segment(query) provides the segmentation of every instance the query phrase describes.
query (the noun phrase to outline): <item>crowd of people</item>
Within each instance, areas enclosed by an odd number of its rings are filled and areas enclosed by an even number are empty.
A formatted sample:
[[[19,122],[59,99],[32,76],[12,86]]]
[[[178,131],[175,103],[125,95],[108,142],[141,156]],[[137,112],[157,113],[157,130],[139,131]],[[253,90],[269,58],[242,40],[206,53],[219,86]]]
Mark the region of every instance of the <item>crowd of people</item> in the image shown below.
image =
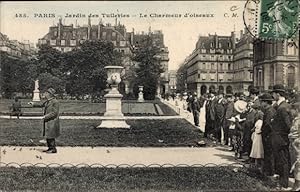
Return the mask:
[[[244,160],[265,175],[279,179],[278,185],[284,189],[288,187],[289,176],[295,177],[295,184],[293,190],[300,190],[300,141],[299,137],[300,127],[300,94],[289,95],[283,85],[279,84],[273,87],[273,90],[261,94],[256,88],[251,88],[250,93],[247,97],[243,93],[235,94],[224,94],[221,90],[217,93],[213,91],[198,98],[196,94],[189,94],[186,99],[187,105],[187,110],[193,114],[195,126],[199,126],[199,116],[201,107],[205,107],[205,129],[204,136],[224,145],[228,145],[234,153],[236,159]]]

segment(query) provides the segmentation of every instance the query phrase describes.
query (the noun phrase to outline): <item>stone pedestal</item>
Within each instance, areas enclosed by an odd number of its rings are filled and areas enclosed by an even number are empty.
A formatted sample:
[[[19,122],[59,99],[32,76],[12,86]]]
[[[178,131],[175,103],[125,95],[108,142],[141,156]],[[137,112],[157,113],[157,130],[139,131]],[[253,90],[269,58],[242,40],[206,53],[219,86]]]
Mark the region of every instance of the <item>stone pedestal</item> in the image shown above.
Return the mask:
[[[123,97],[119,92],[117,88],[121,80],[119,75],[121,70],[123,69],[123,67],[117,66],[107,66],[109,67],[104,67],[109,70],[108,71],[108,78],[107,82],[112,85],[111,86],[111,90],[104,96],[106,100],[106,112],[104,113],[104,117],[101,124],[96,128],[130,128],[130,125],[127,124],[123,115],[121,105],[122,107],[121,98]],[[112,69],[116,69],[113,72]]]
[[[39,86],[39,82],[37,79],[35,82],[35,88],[33,92],[33,97],[32,101],[37,102],[41,101],[40,100],[40,95]]]
[[[40,100],[40,91],[38,90],[34,90],[33,93],[33,97],[32,101],[37,102],[41,101]]]
[[[140,91],[138,95],[138,102],[144,102],[143,88],[143,86],[139,86],[139,91]]]

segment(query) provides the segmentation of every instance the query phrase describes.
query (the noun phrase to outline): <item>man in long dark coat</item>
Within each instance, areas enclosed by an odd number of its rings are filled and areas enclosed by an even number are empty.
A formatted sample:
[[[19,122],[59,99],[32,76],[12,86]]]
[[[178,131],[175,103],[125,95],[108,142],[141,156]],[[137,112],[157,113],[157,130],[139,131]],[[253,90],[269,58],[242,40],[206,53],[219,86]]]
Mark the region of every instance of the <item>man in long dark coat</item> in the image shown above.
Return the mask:
[[[221,142],[221,135],[223,127],[225,112],[225,106],[224,93],[221,91],[219,91],[218,94],[218,99],[215,105],[215,131],[216,135],[215,136],[218,142]]]
[[[273,155],[271,138],[272,128],[271,121],[274,117],[275,111],[274,107],[272,105],[273,98],[270,93],[266,93],[259,97],[261,103],[261,107],[262,111],[264,114],[263,119],[262,132],[262,136],[264,152],[264,160],[263,171],[266,176],[273,176],[275,172],[274,156]]]
[[[275,160],[275,164],[279,175],[279,183],[281,187],[286,188],[288,187],[290,165],[289,142],[288,134],[290,133],[290,129],[292,125],[292,118],[290,112],[291,107],[285,100],[285,96],[286,92],[283,85],[279,84],[278,85],[274,85],[272,95],[276,102],[275,110],[276,110],[272,123],[272,147]]]
[[[194,122],[195,126],[199,126],[199,121],[200,109],[201,109],[199,101],[197,97],[197,93],[194,93],[193,97],[193,101],[191,103],[191,108],[194,119]]]
[[[216,96],[215,98],[215,93],[214,91],[210,91],[208,100],[207,101],[205,105],[205,113],[206,111],[205,118],[206,118],[205,129],[204,136],[207,137],[211,135],[212,133],[214,136],[215,132],[214,134],[215,114],[215,104],[217,100]]]
[[[59,104],[57,100],[55,98],[55,91],[53,88],[49,88],[44,94],[44,95],[47,100],[43,103],[35,103],[31,102],[29,103],[33,105],[33,107],[44,107],[43,126],[43,137],[45,137],[47,142],[48,149],[43,151],[43,152],[50,153],[57,153],[56,145],[55,140],[60,134],[59,112]]]

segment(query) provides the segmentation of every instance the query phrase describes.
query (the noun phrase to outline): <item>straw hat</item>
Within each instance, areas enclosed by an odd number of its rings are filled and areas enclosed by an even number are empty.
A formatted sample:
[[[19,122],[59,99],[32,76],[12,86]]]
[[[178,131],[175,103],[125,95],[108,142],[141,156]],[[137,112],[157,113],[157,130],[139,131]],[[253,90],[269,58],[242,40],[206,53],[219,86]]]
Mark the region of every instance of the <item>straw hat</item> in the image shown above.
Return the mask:
[[[242,113],[245,111],[246,111],[248,103],[244,101],[240,100],[239,100],[234,103],[234,107],[237,112]]]

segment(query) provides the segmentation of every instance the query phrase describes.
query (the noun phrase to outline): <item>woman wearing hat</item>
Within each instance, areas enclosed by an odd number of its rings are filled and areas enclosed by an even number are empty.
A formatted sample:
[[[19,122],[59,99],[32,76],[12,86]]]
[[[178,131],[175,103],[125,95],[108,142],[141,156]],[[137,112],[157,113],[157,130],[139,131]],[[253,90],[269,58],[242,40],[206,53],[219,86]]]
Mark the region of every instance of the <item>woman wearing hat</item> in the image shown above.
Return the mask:
[[[56,144],[55,145],[55,140],[60,134],[59,112],[59,104],[57,100],[55,98],[55,91],[53,88],[49,88],[44,94],[46,101],[43,103],[36,103],[30,102],[29,104],[33,105],[33,107],[44,107],[43,126],[43,137],[45,137],[47,142],[48,149],[43,151],[43,152],[50,153],[57,153]]]

